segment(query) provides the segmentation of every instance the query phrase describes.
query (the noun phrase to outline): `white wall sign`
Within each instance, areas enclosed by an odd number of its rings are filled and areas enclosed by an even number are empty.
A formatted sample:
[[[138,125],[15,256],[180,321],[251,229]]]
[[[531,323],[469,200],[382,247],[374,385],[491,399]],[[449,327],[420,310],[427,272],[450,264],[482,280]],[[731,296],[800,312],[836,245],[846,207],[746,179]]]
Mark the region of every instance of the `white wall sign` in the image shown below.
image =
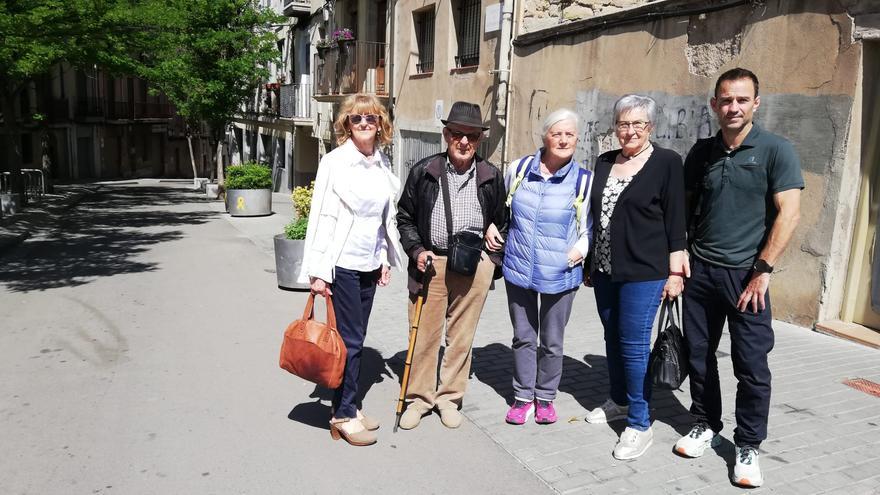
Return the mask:
[[[501,14],[501,3],[497,3],[486,7],[485,12],[485,32],[488,33],[500,30]]]
[[[436,100],[435,103],[435,118],[439,120],[444,118],[443,111],[444,107],[444,103],[443,100]]]

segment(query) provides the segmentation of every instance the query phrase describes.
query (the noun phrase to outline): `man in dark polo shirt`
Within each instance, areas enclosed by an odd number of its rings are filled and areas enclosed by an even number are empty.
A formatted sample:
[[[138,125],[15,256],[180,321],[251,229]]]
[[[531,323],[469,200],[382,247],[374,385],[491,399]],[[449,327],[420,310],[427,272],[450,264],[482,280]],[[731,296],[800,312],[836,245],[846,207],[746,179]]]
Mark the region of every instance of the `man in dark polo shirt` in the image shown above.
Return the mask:
[[[784,251],[798,222],[801,190],[804,186],[799,158],[788,141],[759,127],[751,120],[760,103],[758,78],[749,70],[737,68],[727,71],[718,78],[711,104],[721,128],[716,136],[698,141],[689,153],[685,163],[686,193],[691,214],[689,222],[691,273],[684,290],[684,327],[689,355],[689,367],[694,427],[675,444],[675,452],[688,457],[699,457],[706,449],[720,444],[722,406],[716,354],[725,320],[729,328],[734,374],[738,382],[736,398],[734,441],[736,448],[736,460],[732,480],[736,485],[758,487],[764,482],[758,461],[758,448],[766,437],[771,388],[771,377],[767,357],[774,344],[769,288],[773,267]]]

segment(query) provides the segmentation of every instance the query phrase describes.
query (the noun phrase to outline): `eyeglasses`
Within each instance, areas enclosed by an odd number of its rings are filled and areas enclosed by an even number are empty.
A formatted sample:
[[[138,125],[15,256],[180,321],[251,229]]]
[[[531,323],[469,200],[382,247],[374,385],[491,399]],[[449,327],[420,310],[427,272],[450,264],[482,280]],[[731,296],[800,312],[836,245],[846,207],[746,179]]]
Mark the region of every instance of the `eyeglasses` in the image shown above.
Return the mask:
[[[356,125],[360,124],[363,121],[370,125],[377,125],[380,118],[380,116],[373,114],[350,114],[348,117],[351,124]]]
[[[625,131],[631,127],[635,131],[640,132],[645,130],[650,123],[649,121],[634,121],[630,122],[624,121],[618,121],[616,124],[616,129],[619,131]]]
[[[469,141],[475,141],[479,140],[482,136],[482,132],[467,133],[459,131],[454,130],[447,127],[446,129],[448,130],[451,136],[454,140],[459,141],[465,137],[467,137]]]

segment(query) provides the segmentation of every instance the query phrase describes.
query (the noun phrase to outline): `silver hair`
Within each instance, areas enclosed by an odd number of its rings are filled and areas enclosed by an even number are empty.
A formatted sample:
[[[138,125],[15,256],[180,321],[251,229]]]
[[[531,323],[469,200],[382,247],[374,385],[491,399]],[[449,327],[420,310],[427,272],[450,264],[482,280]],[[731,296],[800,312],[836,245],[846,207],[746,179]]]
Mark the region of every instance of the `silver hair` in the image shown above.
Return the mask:
[[[566,108],[560,108],[549,114],[544,121],[542,127],[542,136],[545,136],[552,126],[562,121],[571,120],[574,122],[577,131],[579,132],[579,118],[577,114],[571,110]]]
[[[628,94],[617,100],[613,107],[615,123],[619,120],[619,116],[633,110],[640,109],[645,111],[650,122],[654,122],[656,115],[656,103],[654,99],[648,96],[633,94]]]

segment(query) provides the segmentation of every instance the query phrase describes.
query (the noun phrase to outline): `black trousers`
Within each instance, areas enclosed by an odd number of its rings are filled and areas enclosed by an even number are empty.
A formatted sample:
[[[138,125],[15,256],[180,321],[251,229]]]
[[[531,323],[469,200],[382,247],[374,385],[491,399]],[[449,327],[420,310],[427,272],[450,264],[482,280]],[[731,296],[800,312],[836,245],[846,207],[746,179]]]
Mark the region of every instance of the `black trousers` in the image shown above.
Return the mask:
[[[346,269],[338,266],[335,269],[335,278],[331,286],[338,330],[346,346],[347,351],[346,364],[342,383],[335,391],[332,403],[334,410],[334,418],[355,418],[357,413],[358,385],[362,350],[380,271],[363,272]]]
[[[750,279],[751,269],[732,269],[716,266],[692,257],[692,273],[685,285],[683,296],[683,316],[684,332],[689,352],[689,368],[692,403],[691,412],[697,421],[706,422],[715,432],[722,431],[722,404],[716,353],[726,319],[731,339],[731,356],[737,384],[734,441],[737,446],[751,445],[757,448],[766,439],[771,389],[771,376],[767,358],[774,345],[769,290],[765,297],[765,309],[754,314],[749,307],[742,313],[736,307],[737,300]]]

